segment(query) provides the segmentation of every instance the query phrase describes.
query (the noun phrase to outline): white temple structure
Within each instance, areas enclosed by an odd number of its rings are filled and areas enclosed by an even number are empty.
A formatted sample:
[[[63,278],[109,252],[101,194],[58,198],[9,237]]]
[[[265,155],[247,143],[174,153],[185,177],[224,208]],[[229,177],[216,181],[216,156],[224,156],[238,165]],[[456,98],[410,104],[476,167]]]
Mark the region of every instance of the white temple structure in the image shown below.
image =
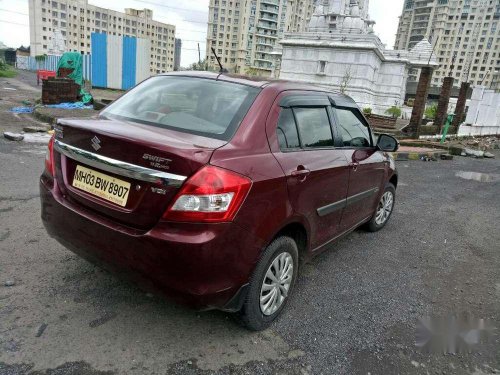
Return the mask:
[[[344,92],[352,97],[361,108],[370,107],[374,113],[383,114],[386,109],[394,105],[403,105],[409,68],[436,67],[438,64],[429,42],[425,39],[419,43],[410,51],[387,50],[385,46],[373,32],[374,21],[370,20],[368,13],[369,0],[319,0],[309,25],[307,32],[285,34],[284,39],[280,41],[283,50],[275,52],[282,57],[278,62],[280,79],[286,79],[327,86],[331,89]]]

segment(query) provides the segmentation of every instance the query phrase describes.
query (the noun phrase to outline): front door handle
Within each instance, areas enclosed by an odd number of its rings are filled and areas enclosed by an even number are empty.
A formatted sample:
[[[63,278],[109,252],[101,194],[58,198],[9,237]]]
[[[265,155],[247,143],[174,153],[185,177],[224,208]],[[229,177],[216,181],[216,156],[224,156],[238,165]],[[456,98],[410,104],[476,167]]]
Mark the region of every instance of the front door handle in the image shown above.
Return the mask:
[[[350,167],[354,170],[352,171],[357,171],[359,164],[358,162],[354,162],[350,164]]]

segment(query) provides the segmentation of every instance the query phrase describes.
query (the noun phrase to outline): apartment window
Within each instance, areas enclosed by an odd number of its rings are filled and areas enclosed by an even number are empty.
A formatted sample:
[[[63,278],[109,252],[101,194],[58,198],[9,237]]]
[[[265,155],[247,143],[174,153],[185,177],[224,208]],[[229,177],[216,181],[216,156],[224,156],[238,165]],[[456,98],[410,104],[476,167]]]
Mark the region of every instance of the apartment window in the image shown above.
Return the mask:
[[[325,74],[326,67],[327,63],[326,61],[319,61],[318,63],[318,67],[317,74]]]

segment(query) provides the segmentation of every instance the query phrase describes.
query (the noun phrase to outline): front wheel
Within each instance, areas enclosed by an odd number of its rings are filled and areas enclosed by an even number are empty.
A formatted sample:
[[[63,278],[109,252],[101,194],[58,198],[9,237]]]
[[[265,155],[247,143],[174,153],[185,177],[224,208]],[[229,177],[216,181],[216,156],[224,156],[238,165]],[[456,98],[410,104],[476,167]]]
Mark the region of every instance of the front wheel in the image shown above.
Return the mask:
[[[392,183],[388,183],[377,206],[377,208],[373,216],[370,221],[366,225],[366,229],[369,231],[374,232],[378,231],[384,227],[388,221],[392,214],[394,207],[395,202],[396,190]]]
[[[240,312],[241,321],[249,330],[259,331],[268,327],[281,313],[287,302],[296,280],[298,269],[298,250],[297,245],[292,238],[286,236],[282,236],[275,239],[266,249],[257,265],[251,280],[248,293],[242,309]]]

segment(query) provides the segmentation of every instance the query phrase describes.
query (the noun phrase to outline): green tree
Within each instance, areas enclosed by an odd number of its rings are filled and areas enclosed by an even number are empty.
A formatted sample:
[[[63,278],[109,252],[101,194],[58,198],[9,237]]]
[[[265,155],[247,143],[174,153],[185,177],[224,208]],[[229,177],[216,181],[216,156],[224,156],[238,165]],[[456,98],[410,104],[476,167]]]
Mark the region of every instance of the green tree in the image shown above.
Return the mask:
[[[387,114],[388,114],[394,118],[398,118],[400,117],[402,112],[400,108],[396,106],[393,106],[391,107],[384,112]]]
[[[366,108],[363,108],[363,112],[365,115],[369,115],[372,114],[372,108],[368,107],[364,107]]]
[[[206,60],[207,59],[205,59],[200,62],[196,62],[191,64],[188,68],[188,70],[195,71],[204,71],[208,70],[208,64]]]
[[[245,75],[255,77],[264,77],[269,74],[265,71],[264,70],[252,67],[250,67],[245,70]]]
[[[435,104],[426,108],[425,113],[425,118],[434,120],[436,116],[437,112],[437,105]]]

